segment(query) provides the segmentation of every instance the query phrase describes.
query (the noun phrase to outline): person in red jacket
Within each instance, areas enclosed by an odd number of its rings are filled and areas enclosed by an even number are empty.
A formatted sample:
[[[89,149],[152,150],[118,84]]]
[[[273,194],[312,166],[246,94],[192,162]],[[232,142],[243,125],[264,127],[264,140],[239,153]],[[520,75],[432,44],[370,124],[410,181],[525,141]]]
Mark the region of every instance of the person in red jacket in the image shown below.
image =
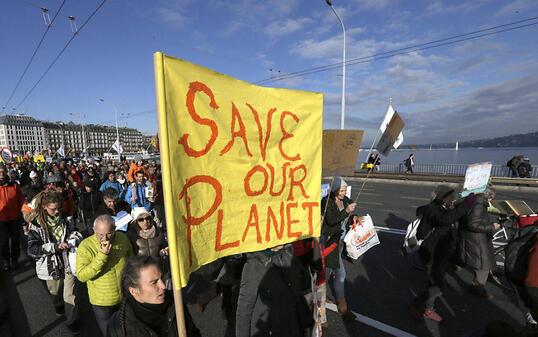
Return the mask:
[[[0,252],[2,259],[1,263],[3,270],[7,271],[11,268],[18,269],[18,261],[20,253],[21,218],[21,210],[24,203],[24,197],[18,183],[9,181],[7,169],[5,166],[0,164]]]

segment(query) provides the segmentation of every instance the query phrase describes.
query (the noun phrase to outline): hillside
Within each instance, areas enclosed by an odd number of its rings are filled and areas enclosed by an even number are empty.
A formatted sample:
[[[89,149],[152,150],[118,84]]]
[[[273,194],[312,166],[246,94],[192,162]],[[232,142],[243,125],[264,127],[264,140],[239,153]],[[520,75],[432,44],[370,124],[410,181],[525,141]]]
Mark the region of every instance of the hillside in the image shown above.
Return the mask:
[[[473,148],[482,147],[486,148],[505,147],[538,147],[538,132],[534,132],[532,133],[511,135],[507,136],[488,139],[473,140],[459,143],[459,148]],[[445,143],[443,144],[433,144],[431,148],[454,148],[456,143]],[[429,148],[431,144],[422,144],[420,145],[407,145],[403,148]]]

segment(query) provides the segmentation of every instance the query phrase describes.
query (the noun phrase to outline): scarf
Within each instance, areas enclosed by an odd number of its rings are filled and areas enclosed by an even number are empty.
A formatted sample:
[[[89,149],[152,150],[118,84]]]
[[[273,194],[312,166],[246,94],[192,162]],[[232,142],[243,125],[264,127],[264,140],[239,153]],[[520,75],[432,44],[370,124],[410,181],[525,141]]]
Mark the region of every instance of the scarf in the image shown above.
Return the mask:
[[[163,336],[167,329],[167,317],[166,312],[170,305],[172,305],[171,296],[165,295],[165,302],[161,304],[156,304],[140,303],[137,301],[129,294],[127,300],[133,309],[135,314],[136,318],[156,332],[159,336]]]
[[[62,239],[65,233],[65,227],[63,226],[63,222],[61,221],[60,216],[52,217],[48,215],[47,214],[46,221],[46,226],[48,227],[49,231],[52,236],[56,241],[57,242],[62,242]]]
[[[144,230],[140,229],[139,232],[139,236],[144,239],[150,239],[155,237],[156,233],[156,229],[154,225],[152,227],[147,230]]]

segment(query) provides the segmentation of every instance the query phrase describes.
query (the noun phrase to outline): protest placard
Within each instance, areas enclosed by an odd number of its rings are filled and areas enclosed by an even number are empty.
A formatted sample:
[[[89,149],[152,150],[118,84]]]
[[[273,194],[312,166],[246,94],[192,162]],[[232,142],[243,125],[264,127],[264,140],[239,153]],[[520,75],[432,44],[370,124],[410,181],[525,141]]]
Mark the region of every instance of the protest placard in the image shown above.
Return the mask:
[[[464,197],[472,193],[480,193],[484,192],[487,188],[489,180],[491,174],[492,164],[491,162],[486,162],[482,163],[473,164],[469,165],[466,171],[464,184],[463,189],[461,196]]]
[[[319,93],[256,86],[179,59],[156,53],[154,57],[159,121],[159,134],[166,214],[173,272],[180,274],[174,280],[174,286],[186,286],[190,273],[201,266],[227,255],[262,250],[309,237],[318,237],[320,230],[320,217],[322,126],[323,95]]]
[[[353,175],[355,171],[355,167],[364,132],[363,130],[323,130],[323,150],[322,171],[324,176],[335,176],[333,175],[346,176]]]
[[[394,145],[398,140],[398,138],[404,127],[404,123],[400,116],[396,111],[394,113],[390,121],[377,144],[376,148],[381,155],[388,156],[391,150],[394,146]]]

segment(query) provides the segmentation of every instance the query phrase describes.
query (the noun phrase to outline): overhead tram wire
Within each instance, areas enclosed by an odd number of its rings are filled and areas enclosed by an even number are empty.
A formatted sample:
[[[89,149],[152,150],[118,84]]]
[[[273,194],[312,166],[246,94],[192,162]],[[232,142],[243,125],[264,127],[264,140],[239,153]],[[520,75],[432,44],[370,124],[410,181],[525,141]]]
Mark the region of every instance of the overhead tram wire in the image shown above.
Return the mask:
[[[47,68],[41,76],[24,97],[17,105],[14,109],[16,110],[22,105],[35,89],[59,59],[69,46],[74,39],[97,13],[108,0],[103,0],[98,6],[84,22],[76,32],[74,32],[72,37],[71,37],[63,48]]]
[[[420,51],[466,41],[497,34],[536,25],[538,24],[538,16],[529,18],[512,22],[467,33],[457,35],[424,43],[409,46],[384,52],[347,60],[345,65],[351,65],[365,63],[394,56],[408,54],[416,51]],[[289,73],[284,75],[268,78],[254,83],[265,84],[312,74],[334,69],[343,66],[341,62],[326,65]],[[537,21],[532,23],[504,29],[498,29],[511,26],[530,21]],[[478,34],[484,32],[490,33]]]
[[[36,55],[42,45],[44,40],[53,24],[61,11],[67,0],[63,0],[58,10],[50,22],[47,26],[42,36],[31,57],[25,67],[9,97],[5,103],[2,107],[2,111],[4,111],[11,101],[14,95],[21,83]],[[42,10],[44,8],[39,8]]]

